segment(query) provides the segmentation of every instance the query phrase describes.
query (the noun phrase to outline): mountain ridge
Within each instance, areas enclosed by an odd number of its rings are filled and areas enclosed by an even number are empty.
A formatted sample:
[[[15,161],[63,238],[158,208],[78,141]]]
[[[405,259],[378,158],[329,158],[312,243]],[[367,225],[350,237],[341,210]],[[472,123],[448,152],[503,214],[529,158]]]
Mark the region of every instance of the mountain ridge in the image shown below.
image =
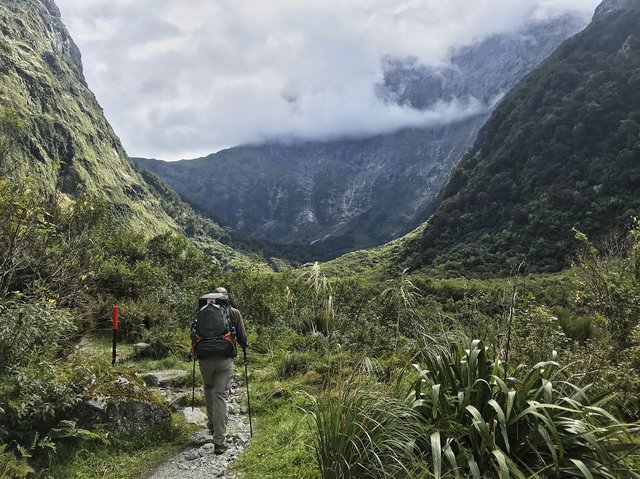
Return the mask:
[[[556,271],[568,265],[574,246],[574,228],[593,237],[630,225],[640,209],[640,94],[640,3],[620,1],[603,3],[586,29],[566,42],[547,60],[506,96],[480,132],[475,144],[460,162],[443,191],[443,203],[426,225],[404,247],[400,255],[411,268],[428,269],[452,274],[508,274],[512,264],[525,260],[532,271]]]
[[[284,144],[247,145],[229,149],[202,158],[168,163],[134,158],[139,166],[149,169],[172,185],[193,207],[208,214],[222,224],[230,226],[252,236],[282,243],[306,244],[313,259],[327,259],[348,251],[383,243],[397,238],[426,219],[437,206],[438,193],[452,166],[472,143],[478,129],[489,115],[488,111],[454,123],[425,129],[406,129],[390,134],[357,139],[341,139],[330,142],[312,141]],[[425,67],[409,59],[387,61],[385,79],[379,86],[380,96],[418,109],[429,107],[437,97],[445,101],[460,97],[463,102],[473,98],[485,104],[502,93],[554,49],[568,34],[581,28],[576,18],[566,17],[545,29],[540,25],[529,26],[529,36],[488,38],[483,44],[487,51],[478,59],[474,49],[461,49],[453,53],[453,67]],[[490,66],[483,76],[476,71],[483,57]]]

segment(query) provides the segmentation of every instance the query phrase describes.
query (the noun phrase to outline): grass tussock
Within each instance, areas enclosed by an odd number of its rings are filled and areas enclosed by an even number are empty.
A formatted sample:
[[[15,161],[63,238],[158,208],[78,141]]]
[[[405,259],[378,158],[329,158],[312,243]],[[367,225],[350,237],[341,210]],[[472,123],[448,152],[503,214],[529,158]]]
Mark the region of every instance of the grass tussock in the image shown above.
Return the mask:
[[[414,453],[416,442],[423,430],[418,413],[401,402],[392,398],[381,396],[363,387],[355,385],[348,385],[334,394],[313,402],[314,407],[311,413],[312,421],[316,436],[316,459],[323,479],[380,478],[414,477],[421,467]]]

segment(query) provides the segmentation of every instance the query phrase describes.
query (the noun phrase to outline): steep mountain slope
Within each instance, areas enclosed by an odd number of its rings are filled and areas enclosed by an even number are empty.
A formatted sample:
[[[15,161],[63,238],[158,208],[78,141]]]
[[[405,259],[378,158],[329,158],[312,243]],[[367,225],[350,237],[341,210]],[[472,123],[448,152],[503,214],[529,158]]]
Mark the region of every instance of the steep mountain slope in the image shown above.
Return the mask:
[[[452,52],[451,65],[443,67],[428,67],[411,60],[386,59],[386,76],[377,92],[386,100],[420,110],[428,109],[438,102],[461,99],[463,103],[473,98],[488,106],[481,112],[456,122],[431,128],[402,130],[396,133],[360,139],[346,139],[236,147],[200,159],[168,163],[139,159],[133,161],[162,177],[193,206],[218,221],[253,236],[283,243],[300,243],[312,245],[309,255],[327,258],[351,250],[383,243],[397,237],[426,219],[437,206],[437,195],[452,166],[472,142],[489,113],[490,105],[550,53],[565,39],[583,26],[582,20],[564,16],[550,23],[532,25],[517,34],[494,36],[477,45]]]
[[[53,0],[3,0],[0,4],[0,112],[5,115],[12,113],[23,123],[16,133],[12,167],[16,170],[27,172],[72,197],[85,193],[104,197],[125,226],[130,225],[143,229],[151,234],[169,230],[179,231],[190,228],[195,236],[221,259],[226,260],[238,256],[233,249],[219,242],[233,243],[229,233],[210,221],[199,218],[189,207],[170,197],[160,183],[155,188],[148,185],[129,158],[84,79],[80,53],[61,21],[60,13]]]
[[[172,222],[162,211],[159,203],[150,193],[128,158],[119,140],[105,118],[100,107],[84,80],[80,53],[61,21],[59,11],[53,0],[4,0],[0,6],[0,21],[2,32],[0,39],[0,101],[4,110],[14,110],[24,125],[17,143],[20,154],[16,160],[59,186],[63,192],[73,195],[82,192],[104,194],[124,218],[141,221],[154,230],[166,229]],[[52,169],[54,163],[60,163],[60,170]]]
[[[511,262],[526,260],[533,270],[552,271],[566,266],[573,247],[573,227],[595,238],[613,228],[624,227],[640,212],[640,3],[635,0],[604,1],[596,12],[592,23],[581,33],[570,39],[504,99],[479,134],[477,141],[455,170],[443,193],[443,204],[426,225],[404,248],[402,255],[412,267],[432,268],[453,274],[468,273],[500,274],[508,271]]]

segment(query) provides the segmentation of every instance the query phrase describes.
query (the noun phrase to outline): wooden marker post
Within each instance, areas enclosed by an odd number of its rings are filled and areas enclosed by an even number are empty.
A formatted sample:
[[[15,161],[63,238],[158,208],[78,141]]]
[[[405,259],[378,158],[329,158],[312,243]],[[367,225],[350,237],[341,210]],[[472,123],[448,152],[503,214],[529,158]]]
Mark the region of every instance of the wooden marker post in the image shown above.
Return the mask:
[[[118,321],[118,317],[119,309],[117,304],[113,306],[112,315],[112,330],[113,334],[112,345],[112,365],[115,365],[116,361],[117,341]]]

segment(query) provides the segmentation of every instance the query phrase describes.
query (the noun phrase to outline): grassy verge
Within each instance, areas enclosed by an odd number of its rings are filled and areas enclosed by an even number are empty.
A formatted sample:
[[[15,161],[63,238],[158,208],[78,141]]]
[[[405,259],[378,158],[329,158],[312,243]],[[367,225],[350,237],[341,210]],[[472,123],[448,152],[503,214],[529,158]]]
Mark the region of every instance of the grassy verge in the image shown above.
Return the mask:
[[[185,422],[179,415],[173,415],[171,425],[133,438],[112,437],[108,438],[107,443],[88,443],[82,444],[62,462],[52,465],[45,476],[49,479],[93,479],[97,478],[112,479],[138,479],[145,476],[156,465],[164,459],[176,453],[185,447],[189,434],[193,431],[193,427]]]
[[[300,479],[317,478],[319,474],[315,460],[313,445],[314,437],[312,433],[310,418],[306,411],[312,406],[308,395],[318,391],[317,378],[312,374],[303,373],[291,375],[283,374],[283,352],[280,349],[260,354],[253,352],[249,364],[249,378],[251,393],[254,433],[250,446],[242,453],[232,467],[233,472],[244,479],[283,478]]]
[[[319,477],[313,450],[310,445],[312,442],[311,431],[308,426],[306,415],[292,406],[283,405],[270,413],[261,413],[257,415],[257,426],[250,446],[240,456],[233,467],[233,472],[238,474],[245,479],[281,478],[286,479],[310,479]]]

